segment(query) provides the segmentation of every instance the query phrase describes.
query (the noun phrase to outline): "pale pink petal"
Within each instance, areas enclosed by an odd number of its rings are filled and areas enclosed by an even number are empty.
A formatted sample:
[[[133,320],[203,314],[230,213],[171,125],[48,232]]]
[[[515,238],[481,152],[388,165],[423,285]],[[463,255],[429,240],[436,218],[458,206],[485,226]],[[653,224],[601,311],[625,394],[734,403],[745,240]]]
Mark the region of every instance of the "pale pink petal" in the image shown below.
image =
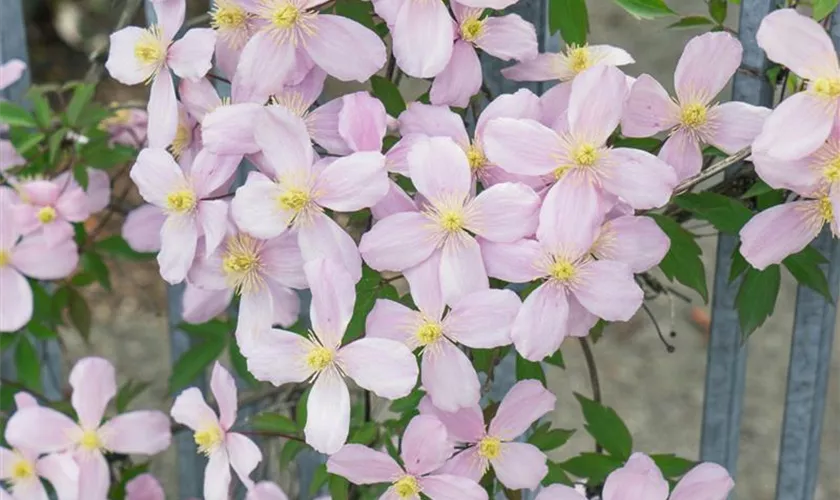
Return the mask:
[[[375,13],[385,21],[390,29],[392,29],[400,9],[407,0],[372,0],[372,2]]]
[[[374,205],[370,207],[372,216],[376,221],[381,220],[398,213],[407,212],[418,212],[417,206],[412,198],[397,184],[389,178],[388,183],[389,189],[385,196],[378,202]],[[388,155],[386,155],[386,168],[388,168]]]
[[[488,470],[489,465],[488,460],[480,455],[477,450],[477,447],[474,446],[469,448],[459,451],[449,459],[439,471],[442,474],[447,474],[467,478],[478,483]],[[480,435],[477,439],[481,439]]]
[[[650,458],[641,453],[634,453],[630,458],[625,466],[613,472],[607,477],[603,490],[603,500],[666,500],[669,488],[668,484],[655,464]]]
[[[459,145],[465,147],[469,145],[469,137],[460,116],[453,112],[448,107],[430,105],[417,102],[412,102],[405,111],[400,114],[399,119],[400,133],[404,138],[413,134],[432,136],[444,136],[449,137]]]
[[[269,96],[282,87],[295,67],[296,60],[295,51],[292,45],[278,41],[269,30],[260,30],[251,37],[243,49],[233,78],[232,85],[239,93],[236,100],[246,99],[251,102],[266,102]]]
[[[450,499],[469,500],[487,500],[488,496],[486,491],[473,480],[466,478],[448,474],[437,474],[424,477],[419,480],[423,493],[428,496],[431,500],[446,500]]]
[[[839,73],[836,50],[824,28],[812,19],[798,13],[793,9],[780,9],[766,16],[762,21],[756,34],[756,39],[760,47],[766,52],[769,59],[788,67],[798,75],[806,79],[813,79]]]
[[[208,201],[201,201],[198,205],[198,219],[204,239],[205,249],[206,254],[211,253],[217,249],[224,239],[228,224],[228,207],[229,203],[225,200],[212,200]]]
[[[288,225],[294,214],[291,210],[286,210],[279,206],[277,199],[283,192],[280,186],[261,174],[252,172],[243,186],[238,188],[231,204],[231,215],[239,228],[257,238],[266,239],[278,237],[288,229]]]
[[[579,140],[584,140],[599,146],[605,143],[607,139],[619,124],[627,91],[626,76],[614,66],[598,65],[588,69],[577,76],[573,81],[568,113],[571,133]]]
[[[87,168],[88,180],[88,186],[86,190],[87,197],[86,210],[90,213],[96,213],[106,209],[110,201],[111,189],[110,182],[110,178],[107,172],[97,169]],[[62,198],[58,201],[62,202]]]
[[[4,140],[0,140],[0,173],[8,169],[27,164],[26,163],[26,159],[21,156],[16,150],[11,142]]]
[[[613,66],[621,66],[635,63],[635,61],[632,56],[625,50],[614,46],[602,44],[596,44],[587,46],[590,56],[596,64],[597,63]]]
[[[441,283],[441,251],[434,251],[431,256],[419,264],[403,271],[404,276],[408,283],[412,298],[421,313],[434,320],[440,319],[443,315],[445,305]]]
[[[280,487],[273,483],[268,481],[262,481],[249,490],[246,496],[246,500],[288,500],[287,496]]]
[[[540,110],[540,98],[528,89],[520,89],[511,94],[503,94],[498,96],[485,107],[478,118],[476,125],[476,138],[482,137],[485,126],[493,119],[502,117],[513,118],[531,119],[535,120],[539,118]]]
[[[533,24],[529,23],[516,14],[490,17],[484,21],[484,27],[480,35],[475,42],[477,46],[490,55],[506,61],[511,59],[522,60],[530,60],[537,56],[538,46],[536,32]]]
[[[212,58],[215,48],[216,32],[211,28],[194,28],[189,30],[179,39],[170,46],[167,55],[167,62],[175,74],[182,78],[197,81],[205,76],[212,66]]]
[[[427,2],[406,1],[399,10],[392,30],[394,55],[399,66],[407,75],[419,78],[430,78],[441,72],[449,61],[452,55],[454,34],[453,25],[449,12],[441,1]]]
[[[480,387],[478,377],[470,361],[464,353],[448,340],[443,339],[423,352],[421,376],[422,385],[427,391],[435,406],[444,411],[456,411],[461,408],[468,407],[478,404],[480,395],[479,391]]]
[[[149,204],[144,204],[128,213],[121,231],[122,236],[133,250],[140,252],[154,252],[160,250],[160,232],[166,217],[163,211],[156,206]]]
[[[599,260],[590,262],[578,268],[577,280],[572,291],[575,296],[585,308],[597,316],[610,321],[628,321],[642,304],[643,292],[633,278],[633,274],[629,266],[621,262],[605,260]]]
[[[141,151],[131,169],[130,174],[131,179],[137,186],[141,196],[148,202],[160,207],[166,206],[167,195],[174,190],[186,186],[186,180],[180,167],[166,150],[158,148],[148,148]]]
[[[231,479],[230,466],[227,453],[220,450],[210,454],[204,473],[204,484],[203,486],[204,500],[229,500],[229,490]]]
[[[305,224],[300,227],[298,240],[303,257],[307,262],[312,260],[321,258],[330,260],[341,265],[350,276],[354,283],[361,279],[362,262],[355,242],[346,231],[331,218],[322,213],[317,213]]]
[[[574,294],[567,295],[569,308],[568,312],[567,331],[567,336],[586,337],[598,321],[598,317],[593,314],[580,303]]]
[[[13,332],[25,326],[33,316],[33,295],[29,283],[23,275],[11,268],[3,267],[0,271],[0,288],[4,293],[0,294],[0,332]]]
[[[78,491],[79,468],[71,453],[54,453],[46,456],[39,459],[36,464],[36,471],[39,476],[47,480],[52,486],[56,493],[59,500],[76,500]],[[161,490],[161,496],[155,498],[127,497],[127,500],[164,500]]]
[[[511,440],[521,435],[528,429],[530,425],[549,412],[553,411],[557,398],[538,381],[530,379],[518,382],[510,389],[503,399],[494,417],[489,426],[488,434],[506,440]]]
[[[225,446],[227,450],[230,464],[242,482],[247,485],[252,482],[249,477],[250,473],[253,472],[263,457],[259,447],[250,438],[238,433],[228,433],[225,438]]]
[[[108,58],[105,64],[106,69],[112,78],[126,85],[135,85],[147,81],[154,74],[155,66],[140,63],[135,55],[135,48],[141,37],[147,32],[144,28],[129,26],[111,34],[110,39]]]
[[[208,150],[217,154],[251,154],[259,152],[260,148],[256,143],[254,137],[255,124],[257,120],[263,113],[263,106],[255,103],[243,103],[221,106],[207,113],[202,122],[202,140]]]
[[[348,156],[335,160],[324,169],[319,176],[314,189],[318,194],[316,201],[320,205],[341,212],[353,212],[374,205],[386,195],[389,189],[388,178],[385,168],[385,157],[380,153],[371,151],[354,153]]]
[[[0,479],[6,480],[12,477],[13,473],[13,464],[18,460],[18,455],[10,449],[0,446]],[[2,69],[1,65],[0,69]]]
[[[236,419],[237,406],[237,390],[235,381],[228,371],[223,368],[217,361],[212,370],[210,385],[213,395],[216,400],[219,409],[220,423],[223,429],[227,430],[233,425]]]
[[[475,292],[465,296],[453,304],[443,324],[446,335],[453,340],[473,348],[491,348],[511,344],[510,331],[514,320],[521,306],[521,300],[512,290],[498,290],[494,289]]]
[[[170,413],[174,421],[184,425],[193,430],[197,431],[212,425],[218,425],[218,418],[214,411],[207,405],[199,389],[195,387],[191,387],[181,392],[174,400]]]
[[[450,237],[445,243],[442,250],[440,272],[441,291],[445,302],[449,305],[469,293],[489,288],[489,282],[482,258],[480,248],[475,239],[469,236],[463,236],[458,238]]]
[[[685,475],[674,488],[669,499],[674,500],[725,500],[734,486],[734,482],[727,470],[721,466],[707,461],[696,466]]]
[[[58,242],[50,242],[42,235],[37,234],[25,237],[11,250],[11,265],[23,274],[30,277],[45,280],[53,280],[63,278],[72,273],[79,260],[78,249],[74,240],[68,238]]]
[[[466,225],[468,230],[490,241],[505,242],[512,242],[533,234],[537,227],[538,217],[541,201],[538,195],[529,187],[520,183],[501,183],[484,190],[468,205],[466,209],[470,215]]]
[[[36,406],[38,406],[37,400],[33,396],[26,392],[21,391],[14,394],[15,405],[18,410],[21,409]]]
[[[619,196],[636,209],[648,209],[662,206],[668,202],[677,183],[677,175],[671,166],[651,154],[641,150],[626,148],[615,148],[610,151],[609,160],[611,164],[610,171],[602,177],[602,184],[607,191]]]
[[[339,263],[324,259],[316,259],[307,263],[304,268],[312,296],[312,303],[310,316],[313,330],[325,346],[331,347],[339,345],[342,337],[353,314],[355,299],[355,283]]]
[[[42,483],[38,478],[33,477],[15,482],[10,481],[11,490],[15,499],[38,500],[49,500],[49,496]]]
[[[632,87],[626,102],[621,120],[621,133],[628,137],[648,137],[673,127],[678,124],[679,109],[659,82],[649,75],[643,74],[638,77]]]
[[[541,246],[536,240],[523,239],[513,243],[498,243],[482,239],[478,239],[484,263],[489,276],[513,283],[523,283],[531,281],[543,276],[545,273],[536,267],[541,255]]]
[[[707,33],[693,38],[687,43],[676,67],[674,77],[676,92],[680,102],[684,105],[692,103],[707,104],[721,91],[740,65],[743,51],[740,43],[735,37],[724,31]]]
[[[87,357],[78,361],[74,366],[69,375],[69,384],[73,388],[72,405],[78,415],[80,424],[85,428],[94,429],[98,427],[103,417],[108,402],[115,396],[117,391],[115,368],[108,360],[97,357]]]
[[[80,454],[76,459],[79,466],[79,484],[78,499],[106,499],[110,485],[110,470],[107,462],[104,456],[98,452]]]
[[[449,61],[442,71],[438,73],[433,82],[429,94],[430,102],[435,105],[445,105],[463,108],[467,107],[472,96],[478,93],[481,88],[482,78],[482,70],[478,55],[471,44],[460,40],[455,42]]]
[[[74,437],[79,433],[79,426],[65,415],[47,407],[36,406],[28,408],[20,409],[9,418],[5,431],[5,439],[12,447],[29,450],[39,453],[52,453],[67,450],[74,446]]]
[[[362,338],[343,347],[338,353],[338,359],[344,373],[358,385],[363,388],[372,392],[381,397],[389,399],[396,399],[408,395],[416,384],[418,373],[417,363],[411,351],[401,342],[383,338]]]
[[[341,476],[354,484],[361,485],[392,482],[403,474],[403,470],[388,454],[357,444],[347,444],[336,453],[330,456],[326,465],[329,473]]]
[[[563,150],[558,136],[554,131],[536,121],[528,119],[498,118],[488,122],[484,130],[482,139],[485,153],[490,162],[513,174],[532,175],[544,175],[552,172],[559,166],[557,158],[562,156]]]
[[[271,290],[273,316],[272,323],[277,324],[283,327],[290,327],[296,323],[300,315],[301,305],[301,300],[298,294],[295,290],[279,285],[268,283]]]
[[[266,156],[277,178],[289,173],[308,172],[313,161],[313,152],[306,126],[303,120],[285,108],[277,106],[266,107],[262,116],[258,117],[254,132],[255,140]]]
[[[307,402],[307,420],[304,431],[307,443],[317,451],[328,454],[336,453],[345,443],[349,432],[350,416],[350,400],[348,388],[342,378],[335,370],[329,369],[318,376],[310,392]]]
[[[125,487],[126,495],[126,500],[165,500],[165,494],[162,487],[155,477],[147,473],[136,477],[127,483]]]
[[[501,452],[500,456],[490,461],[497,478],[505,487],[513,490],[524,489],[535,489],[548,472],[548,468],[546,464],[546,455],[535,446],[527,443],[508,442],[501,444]]]
[[[160,25],[164,33],[168,39],[173,39],[182,25],[185,17],[186,5],[186,0],[150,0],[154,10],[156,22]]]
[[[573,258],[579,256],[590,248],[598,233],[605,211],[602,199],[597,190],[590,182],[581,176],[566,175],[549,190],[540,210],[539,224],[536,235],[539,241],[551,251],[559,251]]]
[[[342,81],[354,81],[364,82],[384,66],[386,59],[386,49],[381,39],[372,31],[353,20],[340,16],[320,14],[311,23],[315,33],[305,39],[304,48],[315,63],[330,75]]]
[[[182,315],[185,322],[193,324],[200,324],[208,321],[225,312],[231,303],[234,293],[232,289],[212,290],[206,290],[187,283],[183,296]]]
[[[707,125],[709,132],[703,131],[703,136],[705,141],[730,155],[735,153],[749,146],[760,132],[766,119],[772,111],[767,108],[739,102],[728,102],[712,108]]]
[[[276,282],[284,286],[299,289],[309,288],[303,269],[303,259],[294,233],[286,233],[278,237],[267,240],[263,243],[260,254],[263,273],[271,278]]]
[[[147,136],[149,148],[165,148],[171,144],[176,135],[178,124],[178,109],[175,91],[171,74],[167,69],[162,69],[152,82],[147,110],[148,114]]]
[[[103,443],[107,449],[118,453],[152,455],[159,453],[169,447],[171,439],[170,421],[167,415],[159,411],[134,411],[119,415],[105,423],[98,431]]]
[[[587,500],[585,496],[572,487],[560,484],[553,484],[545,488],[541,489],[540,493],[537,495],[535,500]]]
[[[367,92],[356,92],[342,97],[343,106],[339,114],[338,131],[352,151],[374,151],[378,153],[382,148],[382,141],[387,131],[387,114],[381,101],[373,97]]]
[[[567,334],[567,322],[569,307],[565,290],[551,283],[547,283],[540,286],[526,298],[512,326],[511,337],[517,351],[523,357],[532,361],[539,361],[556,351]]]
[[[363,234],[359,245],[359,249],[366,263],[376,270],[401,272],[426,260],[436,248],[435,232],[431,225],[431,221],[424,215],[418,212],[402,212],[390,216],[377,222],[370,231]]]
[[[240,303],[238,318],[235,333],[236,339],[242,353],[247,357],[251,355],[253,351],[260,348],[262,337],[272,326],[274,314],[271,290],[266,287],[243,294]]]
[[[194,259],[197,244],[198,232],[194,218],[187,216],[170,215],[166,220],[161,231],[161,250],[157,257],[160,268],[161,277],[170,284],[177,284],[184,280]]]
[[[305,121],[309,135],[311,136],[312,141],[324,148],[329,153],[335,155],[346,155],[353,152],[342,135],[339,130],[339,123],[343,108],[343,98],[336,98],[320,106],[315,109],[305,117]]]
[[[698,140],[691,132],[685,129],[679,129],[666,139],[657,157],[673,168],[679,182],[699,173],[702,167],[703,157]]]
[[[739,232],[741,240],[740,252],[753,267],[762,270],[770,265],[779,263],[787,257],[804,249],[818,234],[825,222],[819,214],[818,201],[809,200],[782,204],[770,208],[754,216]]]
[[[408,424],[402,438],[401,455],[406,471],[410,474],[417,476],[429,473],[440,467],[454,452],[454,447],[448,436],[447,430],[441,421],[434,416],[421,414],[413,418]]]
[[[469,194],[472,183],[472,179],[468,162],[465,152],[449,137],[433,137],[417,139],[408,155],[408,161],[411,178],[418,192],[434,203],[440,200],[462,200]]]
[[[0,65],[0,90],[3,90],[19,80],[27,67],[26,63],[19,59],[11,59]]]
[[[781,102],[766,119],[761,132],[752,144],[753,151],[763,153],[781,160],[792,160],[804,157],[818,149],[829,136],[838,108],[837,102],[827,103],[825,99],[809,92],[799,92]],[[794,122],[797,127],[791,127]]]
[[[210,80],[205,77],[196,81],[184,79],[179,83],[179,93],[181,101],[188,111],[197,121],[201,122],[208,113],[221,106],[222,102]]]
[[[502,75],[506,78],[515,81],[548,81],[560,78],[559,68],[562,63],[560,54],[552,53],[542,53],[529,60],[523,61],[501,70]]]
[[[667,252],[670,246],[670,240],[656,223],[650,217],[628,215],[619,217],[605,223],[591,252],[599,259],[618,261],[627,264],[634,273],[645,272],[659,263]]]
[[[304,360],[313,345],[304,338],[297,334],[278,329],[272,329],[260,338],[259,348],[254,350],[247,357],[249,371],[259,380],[267,381],[277,386],[289,383],[299,383],[308,379],[313,373]]]
[[[365,332],[366,337],[389,339],[404,343],[409,342],[413,335],[415,328],[423,322],[420,314],[397,302],[385,299],[377,299],[366,319]]]
[[[476,443],[484,436],[485,430],[484,417],[480,406],[465,407],[454,412],[445,412],[434,406],[429,396],[424,396],[419,403],[418,408],[421,414],[431,414],[435,416],[443,423],[446,428],[450,438],[456,441],[464,443]]]
[[[819,166],[819,160],[816,154],[799,159],[791,160],[780,160],[761,152],[754,152],[751,158],[758,176],[774,189],[789,189],[803,196],[809,196],[818,190],[823,181],[822,170],[814,167]]]

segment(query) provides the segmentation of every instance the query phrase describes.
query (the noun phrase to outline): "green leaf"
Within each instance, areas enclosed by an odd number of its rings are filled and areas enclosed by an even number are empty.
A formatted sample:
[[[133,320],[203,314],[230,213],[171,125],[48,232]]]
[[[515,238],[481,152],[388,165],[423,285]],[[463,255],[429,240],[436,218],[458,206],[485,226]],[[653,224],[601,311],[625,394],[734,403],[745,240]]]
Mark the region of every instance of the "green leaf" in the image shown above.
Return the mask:
[[[540,362],[535,362],[527,360],[517,353],[516,358],[515,367],[516,379],[519,380],[533,379],[538,380],[544,385],[546,385],[546,380],[543,368]]]
[[[665,477],[670,478],[674,478],[681,477],[697,464],[696,462],[684,458],[678,457],[673,454],[654,454],[649,457],[654,461]]]
[[[307,417],[307,405],[310,389],[311,388],[307,388],[301,396],[297,403],[295,410],[295,420],[297,424],[298,428],[304,428],[306,423]]]
[[[586,452],[559,464],[566,471],[579,478],[588,479],[588,483],[595,484],[600,484],[609,474],[623,465],[624,461],[620,459],[607,455]]]
[[[548,486],[552,484],[562,484],[572,486],[573,482],[559,463],[548,460],[547,462],[548,472],[541,482],[542,486]]]
[[[156,253],[144,253],[138,252],[130,248],[124,238],[118,235],[114,235],[98,241],[94,244],[94,248],[101,252],[124,258],[131,260],[148,260],[155,257]]]
[[[762,271],[752,268],[747,271],[736,296],[735,303],[738,313],[742,336],[742,342],[746,340],[773,312],[780,285],[780,266],[772,265]]]
[[[259,383],[247,368],[247,361],[242,354],[236,341],[231,341],[228,345],[229,358],[233,369],[237,377],[244,381],[249,386],[256,387]]]
[[[562,353],[562,351],[558,349],[555,353],[545,359],[544,361],[552,365],[565,369],[565,365]]]
[[[550,0],[549,7],[549,28],[551,33],[555,33],[559,30],[563,39],[567,45],[576,45],[581,46],[585,44],[587,39],[587,34],[589,30],[589,21],[586,0]]]
[[[704,301],[708,302],[708,291],[704,266],[700,257],[702,252],[693,235],[674,220],[662,215],[652,214],[651,216],[671,240],[669,251],[660,263],[659,267],[668,279],[676,280],[698,292]]]
[[[27,324],[26,329],[28,331],[36,338],[43,340],[50,340],[55,339],[59,336],[54,330],[48,327],[43,325],[34,319]]]
[[[205,369],[209,365],[221,355],[226,345],[225,339],[209,338],[208,339],[193,346],[181,355],[172,368],[172,372],[169,378],[169,388],[171,394],[179,391],[194,381]]]
[[[288,440],[284,446],[280,454],[280,465],[281,469],[284,469],[290,465],[300,451],[306,448],[306,444],[298,440]]]
[[[23,108],[8,101],[0,101],[0,123],[5,123],[11,126],[36,127],[35,118],[28,111]]]
[[[309,495],[314,497],[324,485],[326,483],[329,476],[326,468],[326,464],[319,464],[316,468],[313,474],[312,481],[310,485]]]
[[[720,231],[734,234],[738,233],[743,226],[752,216],[752,212],[742,203],[732,198],[715,193],[704,192],[702,193],[687,193],[677,197],[673,200],[679,207],[691,212],[699,218],[709,222]]]
[[[599,444],[609,453],[623,462],[628,459],[632,451],[632,437],[626,426],[614,410],[577,393],[574,394],[581,406],[585,421],[585,428],[595,440]]]
[[[408,396],[394,400],[390,406],[390,411],[397,413],[404,413],[404,412],[416,409],[425,393],[424,391],[418,388],[413,390]]]
[[[783,264],[796,279],[799,284],[809,287],[822,295],[830,302],[834,302],[832,298],[827,279],[825,274],[819,266],[825,259],[814,247],[809,246],[802,251],[796,254],[791,255],[783,260]]]
[[[388,114],[395,117],[406,109],[406,105],[397,86],[392,82],[386,78],[377,75],[373,75],[370,80],[374,96],[376,96],[383,104]]]
[[[612,147],[620,147],[637,149],[653,153],[658,152],[664,141],[654,138],[637,138],[619,137],[612,142]]]
[[[750,266],[743,256],[740,252],[740,242],[733,251],[728,282],[730,283],[734,282],[737,277],[747,270]]]
[[[573,429],[546,429],[539,432],[535,432],[529,437],[527,441],[543,451],[549,451],[563,446],[576,431]]]
[[[66,134],[67,130],[62,128],[55,132],[50,135],[48,139],[48,161],[51,166],[55,166],[55,163],[63,140]]]
[[[374,442],[377,436],[377,424],[374,422],[366,422],[349,436],[348,442],[356,444],[369,445]]]
[[[812,15],[815,20],[819,21],[823,19],[829,15],[833,11],[837,8],[840,3],[840,0],[813,0],[813,6]]]
[[[149,387],[151,384],[148,382],[129,380],[120,387],[115,399],[115,405],[118,413],[122,413],[126,411],[133,400]]]
[[[755,183],[739,198],[746,199],[754,197],[774,191],[774,189],[761,179],[757,179]]]
[[[34,91],[36,88],[32,88],[29,93],[28,93],[33,105],[33,112],[37,125],[43,129],[48,129],[51,125],[52,117],[52,113],[50,105],[48,101],[40,91]]]
[[[180,323],[179,329],[192,336],[225,341],[230,335],[234,328],[231,324],[225,321],[215,319],[204,323],[198,324]]]
[[[727,13],[728,4],[727,0],[709,0],[709,4],[708,8],[710,16],[715,20],[718,25],[722,25],[726,19]]]
[[[80,115],[93,96],[95,89],[95,84],[80,84],[75,89],[72,97],[66,109],[67,123],[72,126],[76,125]]]
[[[375,303],[378,298],[388,298],[395,301],[399,301],[399,295],[395,288],[391,285],[383,282],[379,274],[365,265],[363,268],[362,278],[356,285],[356,295],[357,299],[354,308],[353,315],[349,323],[344,338],[346,343],[361,337],[365,330],[366,320]]]
[[[329,491],[332,500],[348,500],[349,482],[343,477],[331,474],[329,477]]]
[[[714,21],[706,17],[702,16],[688,16],[680,18],[680,20],[667,26],[667,28],[690,28],[702,26],[713,25]]]
[[[614,2],[626,10],[630,14],[639,19],[650,19],[677,14],[662,0],[614,0]]]
[[[17,377],[25,386],[33,390],[41,391],[41,377],[39,359],[37,351],[29,339],[25,336],[21,336],[17,344],[14,358]]]
[[[69,310],[70,323],[76,328],[85,341],[89,340],[91,329],[91,311],[84,297],[74,288],[66,288],[67,292],[67,306]]]
[[[100,256],[93,252],[88,251],[83,254],[80,260],[82,268],[96,278],[96,279],[105,289],[109,291],[111,290],[110,274],[106,265]]]
[[[273,412],[265,412],[254,416],[251,420],[251,424],[252,428],[259,431],[286,434],[296,434],[299,429],[297,424],[290,418],[281,414]]]
[[[73,177],[79,184],[82,188],[87,189],[89,182],[89,177],[87,167],[80,163],[73,167]]]
[[[23,156],[42,142],[46,137],[46,135],[42,133],[38,133],[32,134],[28,133],[19,141],[12,141],[18,153]]]

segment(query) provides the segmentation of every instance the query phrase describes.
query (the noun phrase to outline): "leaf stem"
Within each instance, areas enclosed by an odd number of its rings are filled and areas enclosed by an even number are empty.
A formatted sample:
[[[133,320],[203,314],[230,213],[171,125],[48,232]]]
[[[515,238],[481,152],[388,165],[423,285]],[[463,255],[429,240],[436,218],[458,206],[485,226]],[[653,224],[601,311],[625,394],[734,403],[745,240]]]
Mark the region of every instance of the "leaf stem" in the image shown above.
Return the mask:
[[[598,373],[597,368],[592,350],[588,340],[586,337],[579,337],[579,341],[581,345],[588,370],[593,396],[593,401],[599,404],[602,404],[602,398]],[[596,453],[603,453],[603,448],[596,441],[595,450]]]

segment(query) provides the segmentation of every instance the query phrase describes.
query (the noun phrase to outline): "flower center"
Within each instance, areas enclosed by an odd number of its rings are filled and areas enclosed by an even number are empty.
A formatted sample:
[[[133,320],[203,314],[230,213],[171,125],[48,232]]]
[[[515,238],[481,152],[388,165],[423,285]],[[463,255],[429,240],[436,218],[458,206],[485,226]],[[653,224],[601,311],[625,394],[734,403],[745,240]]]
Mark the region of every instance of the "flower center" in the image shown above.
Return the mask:
[[[555,180],[560,180],[567,172],[573,168],[573,166],[568,165],[564,165],[558,167],[554,169],[553,174]]]
[[[308,192],[298,188],[293,188],[287,190],[277,198],[279,206],[284,210],[289,211],[300,212],[308,205],[311,200],[310,194]]]
[[[271,22],[275,27],[285,29],[290,27],[296,23],[300,17],[300,9],[289,3],[284,3],[273,11],[271,15]]]
[[[501,454],[501,440],[495,437],[485,436],[478,444],[478,451],[479,455],[487,459],[495,459]]]
[[[166,52],[166,47],[163,42],[162,37],[162,31],[159,26],[155,25],[146,29],[137,40],[134,49],[134,54],[137,61],[144,65],[153,64],[158,65],[164,61]]]
[[[833,221],[833,207],[830,199],[826,196],[819,199],[819,213],[825,222],[829,223]]]
[[[45,206],[38,210],[36,216],[39,221],[44,224],[47,224],[55,220],[57,216],[57,212],[53,207],[49,206]]]
[[[698,103],[692,103],[682,107],[680,115],[680,120],[683,125],[688,128],[695,128],[704,125],[707,120],[707,109],[705,105]]]
[[[472,172],[474,173],[482,169],[487,163],[487,159],[483,152],[481,148],[474,144],[473,144],[467,149],[466,153],[469,165]]]
[[[28,460],[21,457],[12,465],[11,472],[11,482],[16,483],[30,479],[35,476],[35,466]]]
[[[248,17],[247,12],[236,3],[225,0],[217,0],[215,3],[215,8],[211,13],[211,25],[214,29],[221,30],[234,30],[244,26]]]
[[[317,372],[323,371],[325,369],[334,361],[334,353],[332,350],[322,346],[317,346],[312,348],[306,356],[305,360],[307,365],[312,369]]]
[[[223,434],[218,425],[212,424],[194,433],[194,440],[199,449],[197,450],[201,453],[208,456],[220,446],[223,440]]]
[[[420,344],[424,346],[434,343],[442,336],[442,327],[439,323],[433,322],[425,322],[416,331],[415,335]]]
[[[474,42],[482,33],[485,22],[475,17],[471,17],[463,21],[460,26],[461,36],[462,39],[467,42]]]
[[[6,267],[9,263],[11,260],[11,256],[9,251],[5,250],[0,250],[0,268]]]
[[[393,483],[394,492],[401,498],[409,498],[417,495],[421,492],[420,486],[416,478],[410,475],[405,475]]]
[[[464,220],[462,213],[460,211],[452,210],[446,210],[440,214],[439,219],[440,226],[445,230],[449,232],[455,232],[459,231],[463,228]]]
[[[194,192],[188,189],[184,189],[172,192],[167,195],[165,204],[168,211],[181,214],[189,212],[195,208],[197,201]]]
[[[576,164],[580,166],[587,167],[594,165],[598,159],[599,155],[597,148],[592,143],[583,143],[575,148],[572,153],[572,157]]]
[[[256,240],[246,235],[238,235],[227,241],[225,253],[222,259],[222,269],[227,279],[228,285],[235,289],[239,293],[252,291],[258,289],[263,282],[260,273],[261,263]]]
[[[188,147],[191,141],[191,136],[190,129],[182,123],[179,124],[176,130],[176,134],[171,144],[170,149],[174,158],[178,159]]]
[[[580,47],[572,46],[567,50],[568,64],[572,71],[577,74],[589,68],[592,64],[592,62],[588,48],[584,46]]]
[[[830,98],[836,98],[840,97],[840,78],[818,78],[813,81],[812,89],[819,95]]]
[[[82,434],[78,441],[78,445],[84,450],[89,451],[96,451],[101,449],[103,445],[99,436],[96,430],[85,430]]]
[[[574,265],[571,261],[564,259],[557,259],[551,266],[549,273],[554,279],[563,282],[567,282],[573,279],[576,273],[576,269]]]
[[[828,162],[825,166],[823,170],[823,176],[825,180],[831,183],[835,182],[840,181],[840,155],[838,155]]]

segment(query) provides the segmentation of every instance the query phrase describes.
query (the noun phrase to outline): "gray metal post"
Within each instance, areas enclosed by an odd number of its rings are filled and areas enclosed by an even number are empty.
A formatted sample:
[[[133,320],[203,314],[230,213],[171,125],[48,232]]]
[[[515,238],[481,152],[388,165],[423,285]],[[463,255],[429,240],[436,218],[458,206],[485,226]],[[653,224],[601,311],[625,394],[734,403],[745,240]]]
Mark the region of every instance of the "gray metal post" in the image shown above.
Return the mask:
[[[737,245],[736,236],[720,234],[718,244],[712,303],[712,320],[708,356],[700,454],[702,460],[718,463],[726,467],[732,476],[736,475],[744,389],[747,347],[741,344],[741,333],[735,306],[735,299],[740,281],[729,284],[728,278],[731,264],[731,256]],[[760,22],[775,6],[775,0],[742,0],[739,35],[744,51],[742,64],[734,79],[733,100],[757,105],[772,106],[773,90],[765,75],[767,60],[763,51],[758,47],[755,37]],[[730,168],[726,175],[733,175],[741,165]]]
[[[823,296],[804,286],[799,287],[797,293],[795,317],[781,440],[776,496],[776,500],[810,500],[814,498],[820,461],[820,444],[827,393],[833,338],[835,334],[836,302],[840,288],[840,246],[826,227],[813,245],[831,261],[822,269],[827,270],[830,288],[834,301],[827,301]],[[836,48],[840,49],[840,8],[833,13],[831,33]]]

